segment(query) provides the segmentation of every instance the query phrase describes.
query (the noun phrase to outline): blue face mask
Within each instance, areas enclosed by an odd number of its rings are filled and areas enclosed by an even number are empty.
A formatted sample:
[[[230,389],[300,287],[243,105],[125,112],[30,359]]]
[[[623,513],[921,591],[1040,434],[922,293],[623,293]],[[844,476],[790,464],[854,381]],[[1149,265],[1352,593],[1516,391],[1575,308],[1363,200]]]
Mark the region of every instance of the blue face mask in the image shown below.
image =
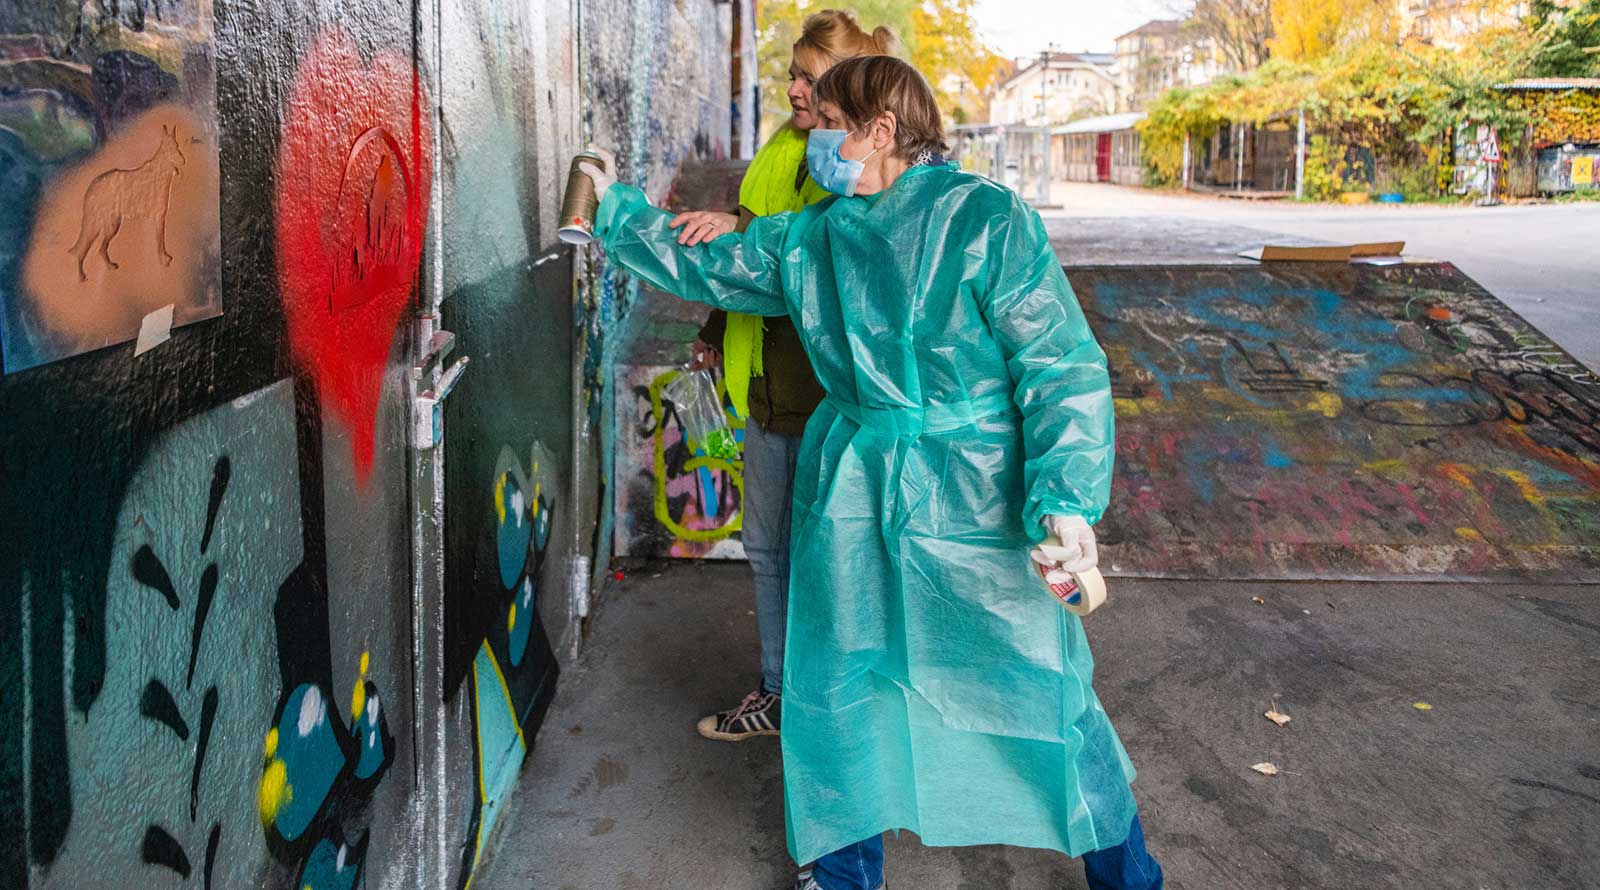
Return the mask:
[[[876,153],[876,148],[862,160],[844,159],[839,152],[849,134],[846,130],[831,130],[815,128],[808,134],[806,157],[808,173],[818,186],[829,192],[848,197],[854,195],[864,168],[864,161]]]

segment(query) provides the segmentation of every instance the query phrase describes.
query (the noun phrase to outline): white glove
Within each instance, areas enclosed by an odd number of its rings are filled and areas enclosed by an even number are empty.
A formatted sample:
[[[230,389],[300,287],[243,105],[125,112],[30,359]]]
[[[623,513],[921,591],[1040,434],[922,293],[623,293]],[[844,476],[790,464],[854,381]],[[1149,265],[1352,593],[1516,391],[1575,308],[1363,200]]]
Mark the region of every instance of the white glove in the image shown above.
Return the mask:
[[[1051,583],[1064,583],[1071,573],[1080,573],[1096,567],[1098,562],[1096,539],[1093,530],[1080,515],[1049,515],[1044,518],[1043,526],[1050,537],[1031,551],[1030,555],[1037,563],[1048,568],[1046,580]]]
[[[591,179],[597,200],[603,200],[605,192],[618,181],[616,174],[617,164],[615,155],[608,150],[595,146],[591,146],[586,150],[600,156],[604,161],[606,168],[602,170],[599,166],[587,161],[579,162],[579,169]]]

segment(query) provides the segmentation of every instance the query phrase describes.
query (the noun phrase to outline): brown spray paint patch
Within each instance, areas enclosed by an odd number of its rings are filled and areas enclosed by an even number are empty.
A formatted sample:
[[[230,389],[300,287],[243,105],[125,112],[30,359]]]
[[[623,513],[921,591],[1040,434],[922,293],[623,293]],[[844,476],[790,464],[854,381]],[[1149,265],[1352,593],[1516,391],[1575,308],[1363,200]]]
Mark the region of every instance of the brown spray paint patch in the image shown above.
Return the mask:
[[[221,315],[218,290],[220,270],[219,183],[217,146],[207,127],[193,111],[176,104],[155,106],[123,127],[94,155],[57,179],[45,193],[22,266],[22,283],[31,321],[67,355],[133,340],[145,315],[173,303],[175,326]]]

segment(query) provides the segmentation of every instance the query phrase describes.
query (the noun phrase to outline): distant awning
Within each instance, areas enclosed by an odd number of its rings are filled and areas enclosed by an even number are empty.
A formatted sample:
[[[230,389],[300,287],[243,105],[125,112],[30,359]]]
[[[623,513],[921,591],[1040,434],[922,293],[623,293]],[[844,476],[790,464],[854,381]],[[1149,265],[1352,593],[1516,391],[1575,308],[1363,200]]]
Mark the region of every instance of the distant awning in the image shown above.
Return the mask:
[[[1495,85],[1495,89],[1505,91],[1557,91],[1578,89],[1585,90],[1600,90],[1600,78],[1525,78]]]
[[[1130,129],[1147,116],[1145,112],[1126,113],[1100,116],[1078,120],[1051,130],[1054,135],[1064,135],[1088,133],[1114,132]]]

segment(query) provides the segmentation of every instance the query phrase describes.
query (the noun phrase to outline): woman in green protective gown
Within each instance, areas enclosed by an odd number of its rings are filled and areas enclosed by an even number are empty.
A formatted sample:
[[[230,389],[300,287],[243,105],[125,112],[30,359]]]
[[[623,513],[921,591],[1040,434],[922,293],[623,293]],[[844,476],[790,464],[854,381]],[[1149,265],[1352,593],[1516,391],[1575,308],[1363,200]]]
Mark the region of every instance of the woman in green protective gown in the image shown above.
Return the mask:
[[[697,729],[707,739],[734,742],[780,733],[781,697],[790,573],[790,533],[794,478],[805,426],[825,395],[805,354],[796,326],[786,317],[765,318],[713,309],[695,344],[693,368],[721,365],[729,401],[745,423],[742,501],[742,540],[755,580],[755,607],[760,643],[761,684],[737,704],[700,719]],[[818,124],[810,94],[816,79],[843,58],[888,53],[894,40],[886,28],[864,30],[850,11],[826,9],[807,16],[792,50],[787,95],[793,114],[757,151],[741,181],[737,214],[700,210],[679,214],[671,223],[680,244],[693,245],[745,228],[754,218],[799,210],[829,196],[806,172],[807,132]]]
[[[834,196],[799,211],[755,219],[745,231],[693,246],[679,245],[668,214],[650,207],[641,192],[590,166],[601,200],[596,231],[609,257],[662,290],[735,312],[792,318],[827,396],[806,427],[795,484],[782,739],[790,853],[812,864],[797,886],[825,890],[876,890],[883,885],[882,832],[905,827],[933,845],[1017,844],[1082,856],[1091,888],[1153,890],[1163,883],[1160,868],[1146,851],[1130,787],[1133,769],[1091,685],[1092,660],[1080,618],[1064,610],[1039,582],[1032,561],[1078,572],[1095,564],[1093,526],[1107,507],[1113,456],[1112,406],[1106,364],[1055,256],[1039,216],[1007,188],[939,161],[944,132],[932,93],[920,74],[900,60],[882,56],[843,60],[818,81],[813,94],[822,122],[808,137],[809,174]]]

